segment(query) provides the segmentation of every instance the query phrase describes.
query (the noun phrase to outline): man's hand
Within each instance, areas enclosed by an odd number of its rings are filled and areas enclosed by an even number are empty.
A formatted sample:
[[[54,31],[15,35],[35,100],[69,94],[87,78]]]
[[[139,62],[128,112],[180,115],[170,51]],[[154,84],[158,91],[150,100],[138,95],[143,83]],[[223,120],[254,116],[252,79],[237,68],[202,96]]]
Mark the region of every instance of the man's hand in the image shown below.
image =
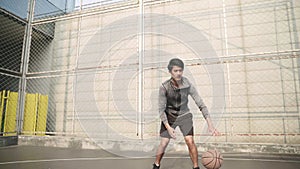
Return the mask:
[[[167,129],[170,136],[174,139],[176,139],[176,136],[175,129],[174,129],[171,127]]]
[[[206,121],[208,125],[208,131],[214,136],[220,136],[221,135],[217,129],[215,128],[214,127],[212,122],[209,116],[208,118],[207,116]]]
[[[168,132],[171,137],[171,138],[176,139],[176,136],[175,129],[170,126],[168,123],[166,126]]]
[[[210,133],[214,136],[220,136],[221,135],[219,131],[215,128],[213,127],[209,127],[208,129]]]

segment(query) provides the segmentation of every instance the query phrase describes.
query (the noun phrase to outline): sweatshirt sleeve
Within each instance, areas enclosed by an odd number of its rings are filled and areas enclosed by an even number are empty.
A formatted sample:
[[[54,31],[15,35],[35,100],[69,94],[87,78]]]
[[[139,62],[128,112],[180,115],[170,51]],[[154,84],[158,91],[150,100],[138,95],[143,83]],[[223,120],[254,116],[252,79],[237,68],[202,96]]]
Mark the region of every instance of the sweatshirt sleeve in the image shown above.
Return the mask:
[[[208,116],[209,118],[209,113],[207,107],[204,103],[202,99],[198,93],[196,89],[193,84],[190,83],[190,89],[189,93],[195,102],[196,104],[199,108],[202,113],[203,117],[206,119]]]
[[[164,124],[168,123],[167,117],[165,112],[167,100],[166,95],[166,90],[164,86],[162,84],[161,87],[159,89],[159,104],[158,102],[159,106],[158,104],[159,109],[159,113],[161,120]]]

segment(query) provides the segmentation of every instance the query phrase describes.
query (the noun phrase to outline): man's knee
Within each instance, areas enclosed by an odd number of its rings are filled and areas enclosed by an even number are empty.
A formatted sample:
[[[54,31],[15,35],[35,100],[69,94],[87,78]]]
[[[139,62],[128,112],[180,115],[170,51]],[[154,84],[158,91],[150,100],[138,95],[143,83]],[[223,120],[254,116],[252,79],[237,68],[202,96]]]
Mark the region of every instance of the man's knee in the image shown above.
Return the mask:
[[[185,140],[186,143],[188,147],[192,147],[196,145],[195,144],[193,137],[187,137]]]
[[[170,140],[166,138],[163,138],[160,143],[160,146],[164,148],[166,148],[168,145]]]

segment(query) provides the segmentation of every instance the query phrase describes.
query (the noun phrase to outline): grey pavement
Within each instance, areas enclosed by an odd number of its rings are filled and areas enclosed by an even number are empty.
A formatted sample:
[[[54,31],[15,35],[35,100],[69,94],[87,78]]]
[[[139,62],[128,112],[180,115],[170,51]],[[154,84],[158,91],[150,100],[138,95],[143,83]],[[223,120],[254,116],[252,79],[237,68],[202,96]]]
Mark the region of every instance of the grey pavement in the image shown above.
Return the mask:
[[[118,156],[102,150],[76,149],[52,147],[32,146],[19,146],[0,147],[0,169],[107,169],[105,168],[114,169],[151,169],[154,157],[128,158]],[[221,169],[296,169],[300,168],[300,155],[290,154],[292,155],[272,154],[274,155],[266,154],[255,154],[247,153],[237,154],[223,153],[224,161]],[[191,169],[191,162],[188,156],[188,151],[186,154],[182,153],[180,154],[170,153],[165,156],[161,165],[161,169]],[[204,169],[201,165],[200,167]]]

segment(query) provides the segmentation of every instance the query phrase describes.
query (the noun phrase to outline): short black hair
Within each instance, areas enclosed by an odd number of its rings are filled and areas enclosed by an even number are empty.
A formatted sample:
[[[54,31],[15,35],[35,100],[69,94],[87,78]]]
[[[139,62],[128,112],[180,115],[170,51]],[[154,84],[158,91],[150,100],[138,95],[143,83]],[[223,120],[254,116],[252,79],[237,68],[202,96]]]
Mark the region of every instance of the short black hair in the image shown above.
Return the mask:
[[[177,66],[182,68],[183,70],[184,68],[184,64],[182,60],[177,58],[174,58],[170,60],[168,66],[168,70],[171,71],[173,67],[173,66]]]

